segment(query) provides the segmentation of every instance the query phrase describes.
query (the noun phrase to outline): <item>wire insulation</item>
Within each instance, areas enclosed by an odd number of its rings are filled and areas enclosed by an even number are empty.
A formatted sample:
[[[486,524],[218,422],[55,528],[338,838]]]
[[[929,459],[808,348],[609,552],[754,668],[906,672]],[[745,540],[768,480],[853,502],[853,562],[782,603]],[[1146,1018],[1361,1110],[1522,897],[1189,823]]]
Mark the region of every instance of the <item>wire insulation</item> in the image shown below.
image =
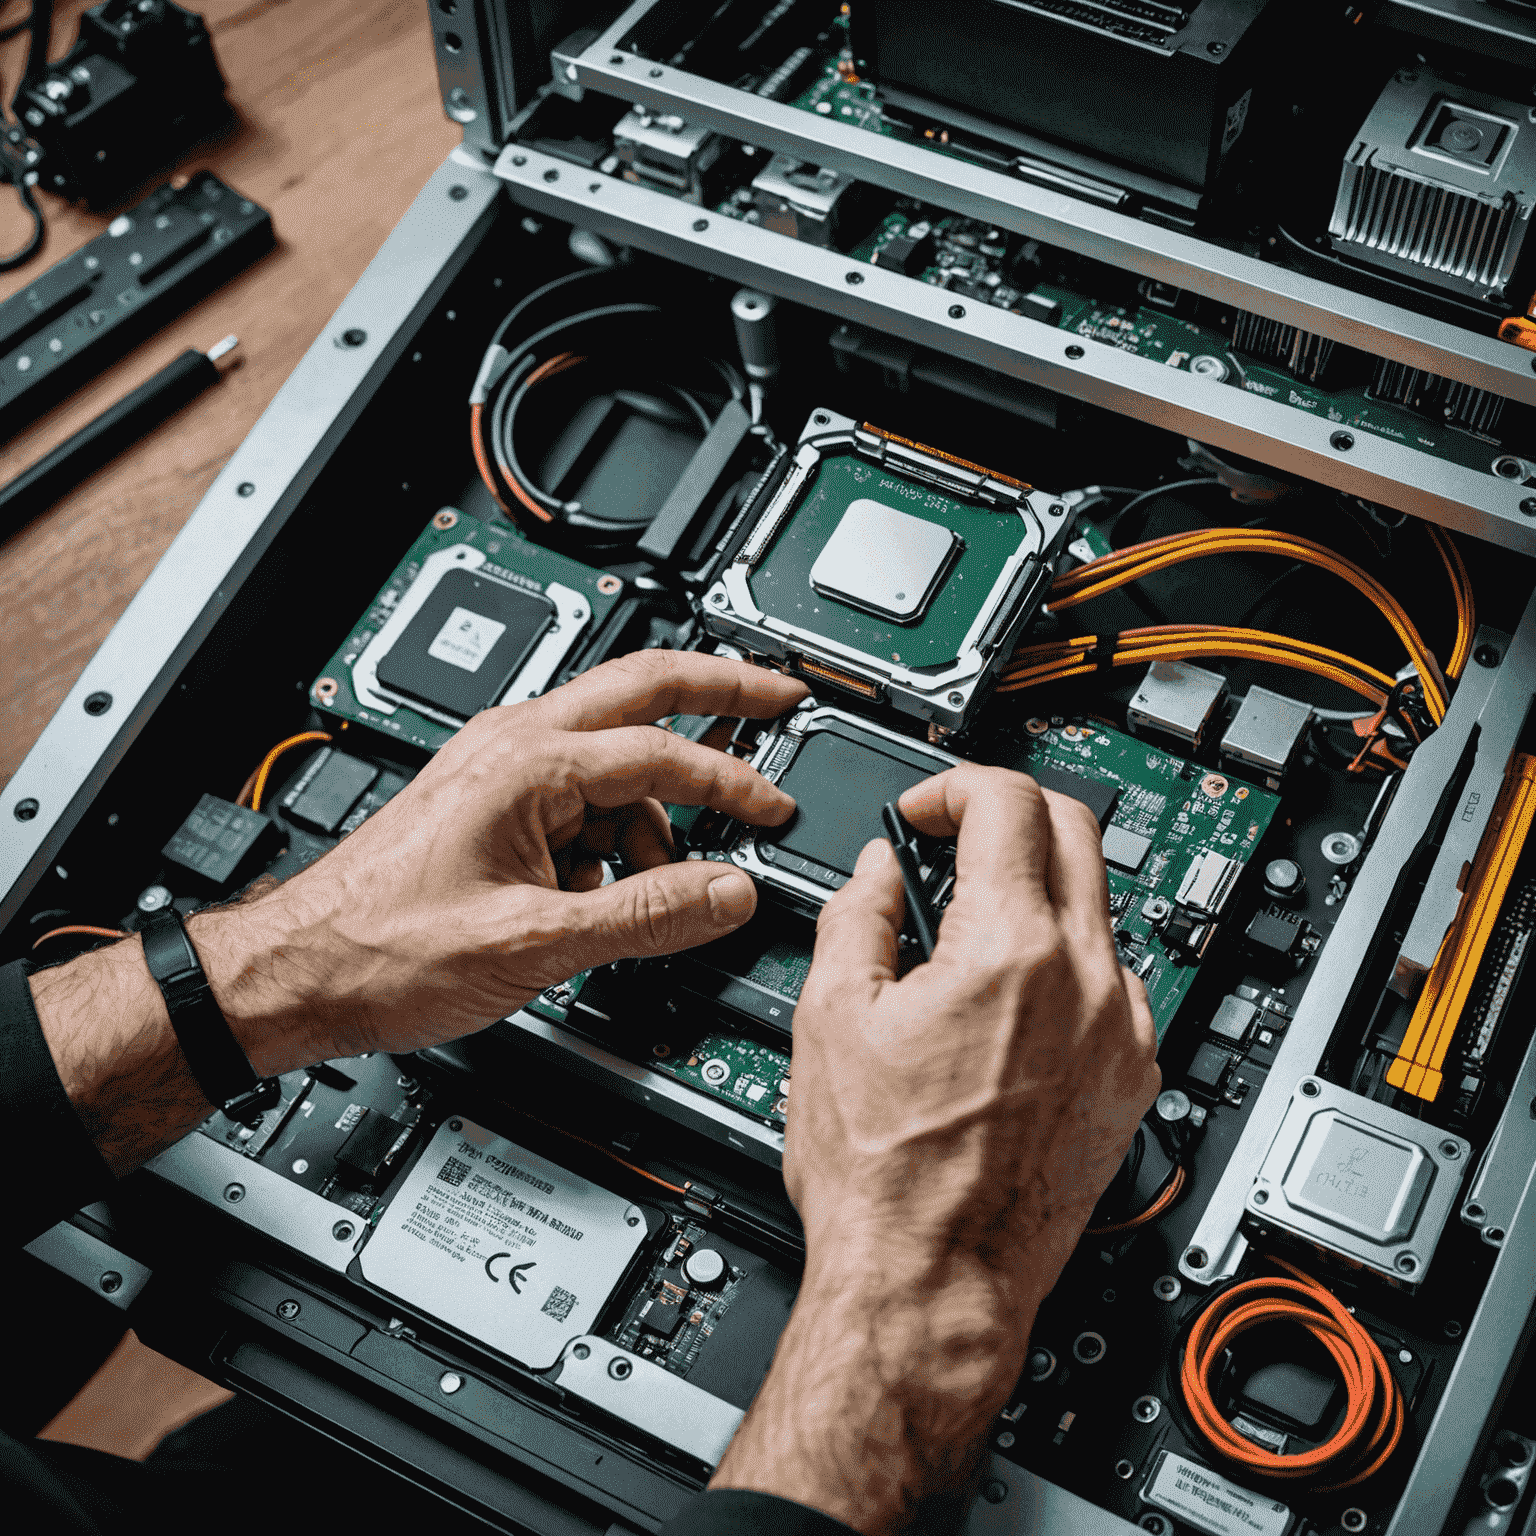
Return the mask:
[[[259,812],[271,770],[281,756],[293,748],[311,742],[329,742],[333,739],[331,733],[324,731],[305,731],[292,736],[280,742],[269,751],[243,787],[235,803],[243,806],[249,803],[251,809]]]
[[[44,943],[59,936],[72,935],[82,935],[118,939],[131,936],[123,930],[91,925],[71,925],[59,926],[43,934],[30,946],[34,951]]]

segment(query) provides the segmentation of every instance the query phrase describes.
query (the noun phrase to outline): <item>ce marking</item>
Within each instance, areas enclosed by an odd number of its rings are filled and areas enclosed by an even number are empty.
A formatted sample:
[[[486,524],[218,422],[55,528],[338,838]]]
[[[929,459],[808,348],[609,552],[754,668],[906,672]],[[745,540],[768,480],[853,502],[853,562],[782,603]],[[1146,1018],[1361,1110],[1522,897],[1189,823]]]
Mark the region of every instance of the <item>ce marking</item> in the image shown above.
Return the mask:
[[[526,1276],[526,1272],[535,1267],[537,1261],[529,1261],[524,1263],[510,1266],[505,1277],[515,1294],[521,1295],[521,1282]],[[492,1266],[498,1260],[512,1257],[511,1252],[500,1252],[490,1256],[484,1263],[484,1269],[487,1276],[492,1282],[499,1282],[500,1278],[493,1273]]]

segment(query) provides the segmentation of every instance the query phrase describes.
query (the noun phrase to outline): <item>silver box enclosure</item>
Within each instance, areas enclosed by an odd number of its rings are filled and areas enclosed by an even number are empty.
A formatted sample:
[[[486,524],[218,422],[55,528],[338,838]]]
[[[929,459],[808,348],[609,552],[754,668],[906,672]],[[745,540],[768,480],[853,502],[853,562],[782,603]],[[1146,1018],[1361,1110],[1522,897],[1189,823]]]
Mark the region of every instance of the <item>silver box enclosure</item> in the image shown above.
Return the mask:
[[[841,171],[807,164],[790,155],[775,154],[751,183],[755,210],[763,227],[823,247],[832,245],[839,228],[844,205],[856,195],[854,178]]]
[[[1532,210],[1536,205],[1536,129],[1523,106],[1461,85],[1422,68],[1402,70],[1386,85],[1346,155],[1329,226],[1329,240],[1336,251],[1355,260],[1483,301],[1525,296],[1506,294],[1529,236]]]
[[[705,595],[701,621],[707,632],[749,652],[797,668],[809,661],[807,675],[817,687],[836,682],[815,664],[852,679],[848,690],[927,721],[938,734],[960,729],[987,694],[992,677],[1003,666],[1052,577],[1054,560],[1066,541],[1073,518],[1065,502],[885,438],[828,409],[814,411],[797,444],[791,470],[760,511],[745,542]],[[918,671],[884,656],[860,650],[760,611],[751,593],[750,574],[795,510],[827,454],[854,451],[893,474],[929,484],[946,493],[1013,509],[1020,519],[1019,544],[982,602],[956,659],[941,671]]]
[[[1252,686],[1233,720],[1222,736],[1221,749],[1223,757],[1273,788],[1278,788],[1304,735],[1312,717],[1311,706],[1258,686]]]
[[[1199,748],[1209,725],[1226,692],[1226,681],[1221,675],[1187,662],[1160,661],[1152,663],[1127,708],[1127,716],[1132,727],[1159,730]]]
[[[1309,1075],[1297,1085],[1277,1135],[1246,1199],[1249,1216],[1305,1239],[1404,1288],[1415,1289],[1423,1282],[1470,1160],[1470,1144],[1459,1137]]]
[[[666,188],[695,203],[702,199],[702,176],[719,158],[725,145],[715,134],[672,113],[653,113],[642,108],[633,108],[614,128],[614,151],[625,167],[625,178]]]

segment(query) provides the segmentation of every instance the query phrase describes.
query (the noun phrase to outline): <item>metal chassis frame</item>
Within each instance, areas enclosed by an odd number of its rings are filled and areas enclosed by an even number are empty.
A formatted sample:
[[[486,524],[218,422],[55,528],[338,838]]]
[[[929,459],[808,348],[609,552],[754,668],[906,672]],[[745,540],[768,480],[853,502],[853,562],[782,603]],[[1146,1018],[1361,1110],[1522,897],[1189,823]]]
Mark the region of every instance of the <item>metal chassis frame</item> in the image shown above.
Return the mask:
[[[753,145],[796,156],[878,185],[1165,282],[1497,394],[1536,403],[1536,375],[1522,350],[1219,246],[924,149],[752,95],[630,53],[623,46],[661,0],[636,0],[601,36],[579,54],[554,53],[557,84],[578,90],[588,88],[683,117]]]
[[[701,270],[732,279],[1076,399],[1094,404],[1522,552],[1536,553],[1536,520],[1519,510],[1532,493],[1515,483],[1441,460],[1366,431],[1340,435],[1336,424],[1283,404],[988,305],[957,305],[948,291],[728,217],[702,214],[698,206],[513,145],[499,156],[495,169],[519,204]],[[959,201],[942,187],[929,195],[952,208]],[[1103,211],[1061,198],[1086,219]],[[1522,392],[1536,397],[1535,376],[1518,380]],[[1168,232],[1123,220],[1162,238]],[[844,127],[840,131],[873,140],[873,135]],[[1403,325],[1422,323],[1402,310]],[[1189,273],[1166,280],[1195,283]],[[825,128],[811,113],[793,113]],[[1486,345],[1517,351],[1491,339]]]

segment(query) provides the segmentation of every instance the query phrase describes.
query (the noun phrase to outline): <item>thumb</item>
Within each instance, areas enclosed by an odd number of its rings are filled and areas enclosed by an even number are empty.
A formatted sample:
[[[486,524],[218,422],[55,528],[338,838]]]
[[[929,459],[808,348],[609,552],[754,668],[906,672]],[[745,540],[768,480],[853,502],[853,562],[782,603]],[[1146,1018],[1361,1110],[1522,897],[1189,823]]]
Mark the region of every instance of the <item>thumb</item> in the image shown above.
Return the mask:
[[[749,875],[713,861],[690,860],[633,873],[596,890],[568,895],[563,914],[565,933],[561,949],[569,955],[570,974],[621,959],[668,954],[722,937],[743,924],[756,909],[756,889]]]
[[[889,841],[875,838],[863,848],[851,879],[826,903],[819,917],[813,964],[802,996],[823,985],[837,992],[850,983],[890,981],[895,977],[898,933],[904,910],[904,895],[899,866]]]

